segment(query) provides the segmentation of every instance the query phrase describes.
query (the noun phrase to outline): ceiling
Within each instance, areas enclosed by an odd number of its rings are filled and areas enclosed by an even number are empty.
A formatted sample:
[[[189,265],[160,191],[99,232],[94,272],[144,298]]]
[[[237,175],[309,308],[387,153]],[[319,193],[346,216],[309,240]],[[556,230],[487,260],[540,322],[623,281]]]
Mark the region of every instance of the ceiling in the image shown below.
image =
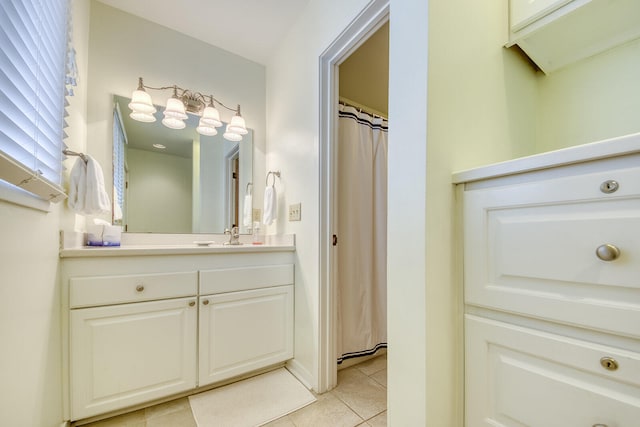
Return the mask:
[[[182,33],[264,65],[268,60],[293,23],[306,7],[310,0],[183,0],[179,1],[171,0],[97,0],[103,3]]]

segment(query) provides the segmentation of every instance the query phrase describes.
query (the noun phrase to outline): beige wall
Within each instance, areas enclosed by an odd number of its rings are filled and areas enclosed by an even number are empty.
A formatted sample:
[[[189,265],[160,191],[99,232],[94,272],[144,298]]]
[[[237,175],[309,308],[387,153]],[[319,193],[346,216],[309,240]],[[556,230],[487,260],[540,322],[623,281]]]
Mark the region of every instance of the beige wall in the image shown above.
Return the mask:
[[[372,35],[339,66],[339,92],[340,96],[368,107],[388,117],[389,54],[389,24],[386,23]]]
[[[57,280],[59,236],[58,231],[61,224],[74,224],[74,217],[62,203],[53,206],[51,212],[45,213],[0,201],[0,233],[3,242],[0,246],[0,340],[2,347],[0,354],[0,424],[4,426],[59,427],[63,418],[62,407],[60,288]],[[70,98],[69,115],[66,119],[70,126],[67,130],[69,137],[64,141],[74,149],[83,147],[86,115],[85,105],[89,10],[88,3],[75,1],[73,10],[74,28],[74,44],[77,54],[77,63],[80,76],[75,97]],[[66,161],[67,168],[71,167],[75,159]]]

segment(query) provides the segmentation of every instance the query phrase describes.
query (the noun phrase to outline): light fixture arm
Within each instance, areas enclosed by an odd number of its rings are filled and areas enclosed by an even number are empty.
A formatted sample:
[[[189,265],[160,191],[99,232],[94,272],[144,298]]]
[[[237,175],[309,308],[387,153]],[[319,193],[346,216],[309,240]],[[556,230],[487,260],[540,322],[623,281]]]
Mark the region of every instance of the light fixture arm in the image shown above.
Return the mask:
[[[187,97],[201,102],[205,106],[215,103],[230,111],[234,112],[239,115],[240,113],[240,107],[239,103],[236,109],[229,107],[217,99],[212,95],[205,95],[199,92],[194,92],[176,85],[170,86],[156,87],[145,85],[141,76],[139,79],[138,90],[142,90],[147,89],[161,91],[170,89],[174,90],[174,95],[179,98]]]

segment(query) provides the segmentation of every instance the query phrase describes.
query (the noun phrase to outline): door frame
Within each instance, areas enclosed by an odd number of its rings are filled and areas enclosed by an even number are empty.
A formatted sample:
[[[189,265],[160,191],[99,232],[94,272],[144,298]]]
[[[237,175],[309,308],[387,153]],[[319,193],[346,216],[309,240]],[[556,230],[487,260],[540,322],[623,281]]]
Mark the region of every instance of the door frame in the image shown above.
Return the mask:
[[[317,392],[322,393],[337,386],[336,342],[337,336],[337,298],[335,274],[336,261],[331,238],[337,229],[337,211],[336,207],[337,185],[336,173],[337,169],[337,136],[339,89],[338,67],[345,60],[385,23],[389,21],[389,0],[373,0],[347,27],[320,56],[320,120],[319,145],[320,187],[319,216],[320,220],[319,251],[319,300]]]

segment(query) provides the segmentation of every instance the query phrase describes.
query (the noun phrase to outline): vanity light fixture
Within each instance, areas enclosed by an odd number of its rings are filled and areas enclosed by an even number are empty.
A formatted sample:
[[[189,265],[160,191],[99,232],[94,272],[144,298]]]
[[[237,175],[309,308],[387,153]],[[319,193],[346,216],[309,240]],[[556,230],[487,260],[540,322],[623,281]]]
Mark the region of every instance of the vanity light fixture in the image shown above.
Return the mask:
[[[243,135],[248,133],[244,119],[240,112],[240,105],[235,109],[228,107],[210,95],[206,95],[176,86],[154,87],[144,85],[142,77],[140,77],[137,89],[133,92],[131,101],[128,105],[131,110],[130,117],[135,120],[143,122],[152,122],[156,120],[153,114],[157,111],[150,96],[144,89],[159,90],[173,89],[173,95],[167,101],[162,122],[165,126],[174,129],[183,129],[186,125],[184,121],[188,117],[186,113],[188,112],[201,116],[196,130],[199,134],[211,136],[218,133],[217,128],[223,125],[220,119],[220,115],[214,104],[215,103],[227,109],[236,113],[226,128],[223,137],[231,141],[241,141]]]

